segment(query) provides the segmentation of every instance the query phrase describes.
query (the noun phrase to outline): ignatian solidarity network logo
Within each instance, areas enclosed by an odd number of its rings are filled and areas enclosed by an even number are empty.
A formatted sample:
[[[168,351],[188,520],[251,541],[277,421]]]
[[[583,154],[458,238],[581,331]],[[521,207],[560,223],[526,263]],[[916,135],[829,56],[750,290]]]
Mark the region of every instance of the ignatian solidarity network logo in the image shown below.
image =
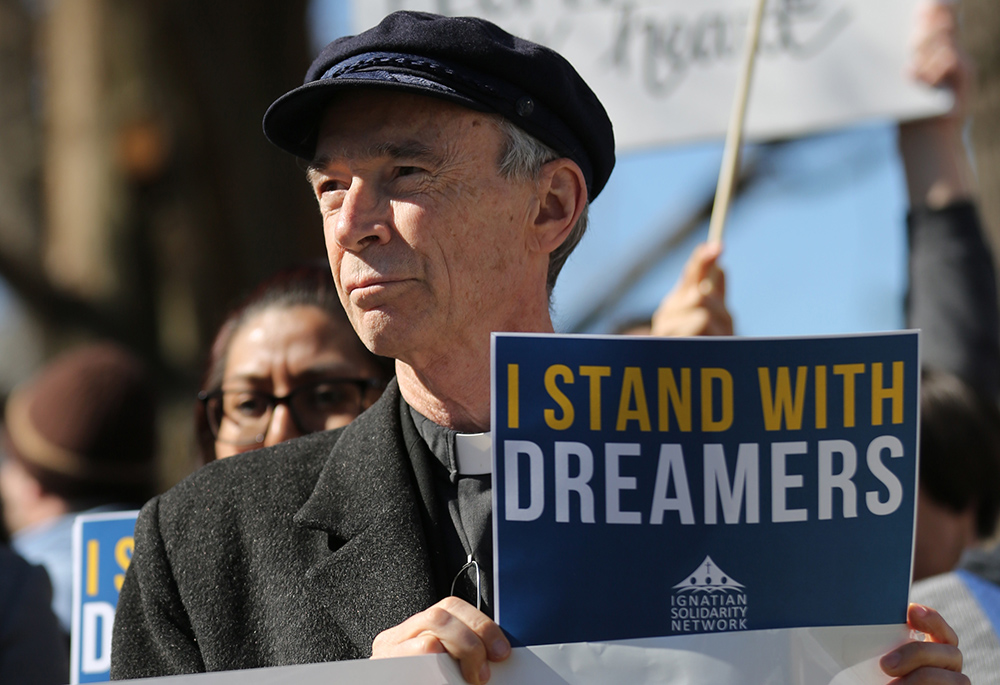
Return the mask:
[[[747,630],[747,599],[745,587],[719,568],[707,555],[697,569],[673,587],[674,591],[671,597],[671,630],[675,633],[699,633]]]

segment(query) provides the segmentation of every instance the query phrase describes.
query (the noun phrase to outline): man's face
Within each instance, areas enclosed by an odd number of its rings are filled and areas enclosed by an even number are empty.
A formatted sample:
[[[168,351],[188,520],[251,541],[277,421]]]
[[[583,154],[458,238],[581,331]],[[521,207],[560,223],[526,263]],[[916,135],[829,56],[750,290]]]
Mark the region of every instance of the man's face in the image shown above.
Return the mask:
[[[465,343],[488,349],[489,331],[518,329],[519,311],[529,299],[545,298],[546,255],[531,249],[529,225],[538,205],[535,183],[505,180],[496,169],[503,137],[489,116],[431,97],[366,90],[328,108],[323,121],[310,181],[320,204],[329,259],[341,299],[361,338],[371,350],[416,366],[445,358]]]

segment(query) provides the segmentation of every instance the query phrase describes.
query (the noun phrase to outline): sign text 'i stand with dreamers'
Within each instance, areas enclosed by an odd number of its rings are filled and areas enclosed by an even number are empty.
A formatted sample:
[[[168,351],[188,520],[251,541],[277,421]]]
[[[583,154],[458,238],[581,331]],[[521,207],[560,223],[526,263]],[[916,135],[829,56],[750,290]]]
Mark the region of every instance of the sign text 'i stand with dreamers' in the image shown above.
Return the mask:
[[[497,334],[494,338],[494,444],[497,617],[515,640],[527,645],[759,629],[904,623],[910,570],[916,471],[919,370],[915,332],[806,339],[664,339]]]

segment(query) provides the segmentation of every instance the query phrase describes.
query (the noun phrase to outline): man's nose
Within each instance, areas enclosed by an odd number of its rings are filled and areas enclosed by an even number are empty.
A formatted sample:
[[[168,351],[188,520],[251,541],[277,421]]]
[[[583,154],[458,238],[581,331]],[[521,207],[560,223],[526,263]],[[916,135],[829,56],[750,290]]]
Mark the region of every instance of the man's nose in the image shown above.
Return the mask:
[[[383,243],[388,241],[391,231],[391,209],[389,199],[379,188],[376,182],[355,178],[346,192],[343,201],[332,228],[334,239],[341,248],[357,252],[374,243]]]
[[[302,435],[297,427],[289,409],[285,404],[279,404],[273,409],[269,426],[265,437],[264,446],[271,446]]]

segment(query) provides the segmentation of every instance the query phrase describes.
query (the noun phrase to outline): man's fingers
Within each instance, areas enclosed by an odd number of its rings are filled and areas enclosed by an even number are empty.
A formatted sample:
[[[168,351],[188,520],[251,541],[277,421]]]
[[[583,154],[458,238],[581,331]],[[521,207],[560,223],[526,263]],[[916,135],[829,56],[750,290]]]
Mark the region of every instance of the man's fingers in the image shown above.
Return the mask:
[[[510,654],[510,645],[499,626],[484,614],[466,602],[454,597],[449,597],[398,625],[379,634],[372,644],[372,658],[380,658],[438,653],[447,653],[458,661],[464,678],[467,682],[478,685],[487,681],[490,676],[488,661],[501,661]]]
[[[912,603],[908,605],[907,621],[910,628],[924,633],[934,642],[959,646],[959,637],[939,612],[923,605]]]
[[[434,607],[442,608],[472,630],[478,638],[481,644],[485,648],[488,658],[493,661],[499,661],[504,659],[510,654],[510,644],[500,627],[490,618],[467,602],[456,597],[447,597]]]
[[[909,604],[907,616],[909,628],[925,633],[930,641],[919,642],[915,641],[908,642],[882,657],[880,664],[886,674],[897,678],[893,683],[912,685],[923,683],[968,683],[968,679],[961,674],[962,664],[962,655],[958,647],[958,636],[938,612],[922,605]]]
[[[464,679],[473,685],[481,685],[489,680],[490,674],[484,650],[480,642],[478,649],[470,642],[463,641],[460,635],[452,633],[446,638],[439,637],[434,633],[429,631],[397,643],[390,644],[378,649],[373,646],[373,659],[447,653],[458,661]],[[443,632],[450,633],[446,628]]]
[[[968,677],[961,673],[934,668],[925,668],[900,678],[895,678],[888,683],[888,685],[971,685],[971,681]]]
[[[391,645],[429,634],[437,636],[439,640],[444,637],[451,637],[457,646],[469,641],[469,636],[475,636],[479,645],[492,660],[501,660],[509,654],[510,645],[499,626],[480,611],[465,601],[455,597],[448,597],[424,611],[413,616],[402,623],[379,634],[372,646],[386,649]]]
[[[499,626],[484,614],[466,602],[450,596],[427,611],[431,613],[432,625],[437,627],[430,632],[443,644],[446,651],[458,661],[464,678],[468,683],[479,684],[488,682],[490,675],[488,661],[498,661],[508,657],[510,650],[510,645]]]
[[[377,649],[373,646],[373,652],[372,659],[389,658],[439,653],[443,653],[447,651],[441,641],[432,635],[425,634],[396,643],[382,645]]]
[[[956,646],[948,644],[942,644],[930,642],[908,642],[884,656],[881,661],[882,670],[888,675],[896,677],[905,677],[923,668],[938,670],[949,671],[957,674],[961,672],[962,664],[962,655]]]

